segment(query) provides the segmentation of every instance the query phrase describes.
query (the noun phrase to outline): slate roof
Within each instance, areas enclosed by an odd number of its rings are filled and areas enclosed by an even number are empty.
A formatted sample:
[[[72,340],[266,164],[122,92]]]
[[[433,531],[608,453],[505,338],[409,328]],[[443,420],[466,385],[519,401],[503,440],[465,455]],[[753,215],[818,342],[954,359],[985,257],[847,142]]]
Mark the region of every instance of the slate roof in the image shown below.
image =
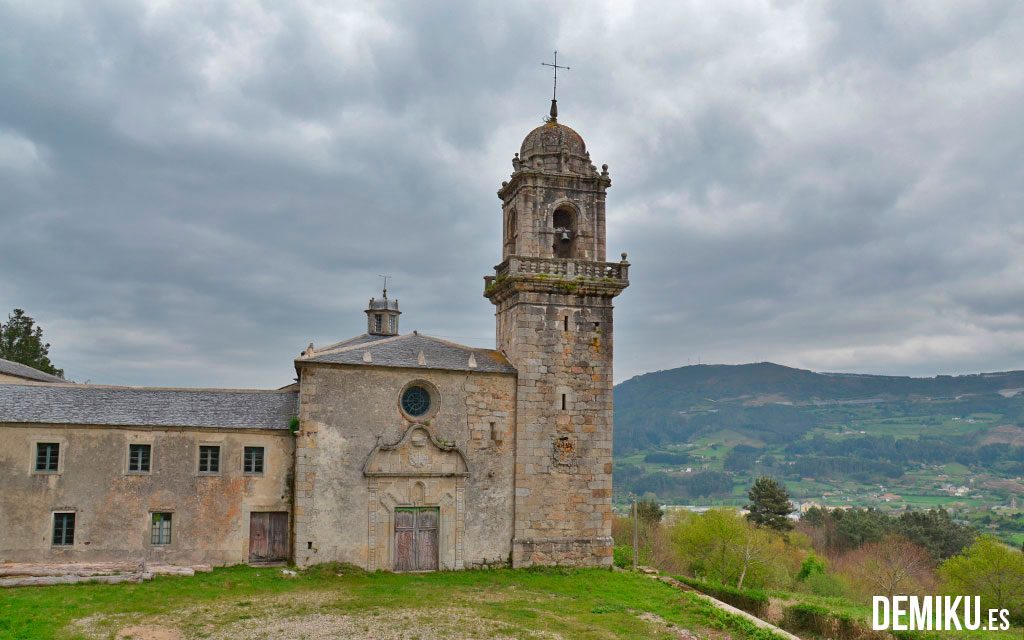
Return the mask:
[[[28,423],[241,428],[262,429],[288,429],[290,419],[298,414],[298,395],[292,390],[282,391],[119,387],[74,384],[48,385],[0,384],[0,423]]]
[[[5,374],[42,382],[67,383],[68,381],[53,375],[48,374],[23,364],[3,359],[0,359],[0,374]]]
[[[413,332],[405,335],[385,337],[373,336],[362,336],[320,349],[297,359],[297,365],[306,362],[355,365],[509,373],[516,373],[515,369],[499,351],[470,347]],[[374,341],[365,338],[379,338]]]

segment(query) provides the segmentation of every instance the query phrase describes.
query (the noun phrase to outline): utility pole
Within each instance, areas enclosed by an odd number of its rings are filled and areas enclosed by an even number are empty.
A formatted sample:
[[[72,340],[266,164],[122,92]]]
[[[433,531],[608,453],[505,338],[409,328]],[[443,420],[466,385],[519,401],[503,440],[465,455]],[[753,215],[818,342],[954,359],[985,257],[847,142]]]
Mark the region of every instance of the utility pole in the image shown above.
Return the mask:
[[[631,493],[633,512],[633,568],[635,571],[638,567],[638,536],[639,522],[637,496]]]

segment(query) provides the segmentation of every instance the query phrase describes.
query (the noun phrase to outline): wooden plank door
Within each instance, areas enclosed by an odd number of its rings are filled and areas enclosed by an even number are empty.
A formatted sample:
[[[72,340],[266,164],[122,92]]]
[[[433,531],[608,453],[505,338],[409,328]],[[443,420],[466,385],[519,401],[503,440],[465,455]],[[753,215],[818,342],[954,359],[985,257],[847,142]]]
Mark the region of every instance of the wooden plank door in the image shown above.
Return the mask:
[[[269,512],[269,519],[268,543],[269,553],[269,560],[274,561],[286,561],[289,555],[288,542],[289,538],[288,517],[288,512]]]
[[[438,528],[439,510],[435,508],[426,508],[417,510],[416,544],[417,570],[438,570]]]
[[[436,570],[438,566],[438,534],[439,512],[438,508],[395,508],[395,550],[394,571],[421,571]]]
[[[288,557],[288,512],[252,512],[250,516],[249,557],[249,562],[269,562],[286,561]]]
[[[270,514],[266,512],[252,512],[250,516],[249,549],[249,562],[256,562],[267,561],[270,555],[269,546],[269,542]]]
[[[395,509],[395,542],[394,546],[395,552],[394,571],[416,571],[415,534],[415,519],[416,513],[414,509]]]

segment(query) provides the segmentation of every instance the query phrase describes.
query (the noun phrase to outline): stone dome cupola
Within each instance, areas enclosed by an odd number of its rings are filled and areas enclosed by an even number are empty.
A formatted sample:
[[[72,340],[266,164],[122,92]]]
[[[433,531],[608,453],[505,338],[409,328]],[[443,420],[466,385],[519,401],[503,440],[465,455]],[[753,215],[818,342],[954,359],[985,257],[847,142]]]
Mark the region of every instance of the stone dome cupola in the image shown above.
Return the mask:
[[[556,173],[569,173],[582,176],[597,175],[597,169],[592,163],[583,138],[573,129],[559,122],[553,117],[530,132],[523,141],[516,161],[517,168],[538,170]]]

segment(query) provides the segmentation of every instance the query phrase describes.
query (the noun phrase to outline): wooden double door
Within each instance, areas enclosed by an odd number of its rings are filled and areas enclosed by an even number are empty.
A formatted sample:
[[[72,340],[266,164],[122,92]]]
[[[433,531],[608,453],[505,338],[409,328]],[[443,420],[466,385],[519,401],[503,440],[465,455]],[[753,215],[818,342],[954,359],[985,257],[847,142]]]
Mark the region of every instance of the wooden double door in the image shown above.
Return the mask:
[[[438,569],[439,507],[396,507],[395,512],[394,571],[429,571]]]
[[[288,561],[289,552],[288,546],[289,534],[287,512],[252,512],[250,516],[249,551],[249,563],[255,563]]]

